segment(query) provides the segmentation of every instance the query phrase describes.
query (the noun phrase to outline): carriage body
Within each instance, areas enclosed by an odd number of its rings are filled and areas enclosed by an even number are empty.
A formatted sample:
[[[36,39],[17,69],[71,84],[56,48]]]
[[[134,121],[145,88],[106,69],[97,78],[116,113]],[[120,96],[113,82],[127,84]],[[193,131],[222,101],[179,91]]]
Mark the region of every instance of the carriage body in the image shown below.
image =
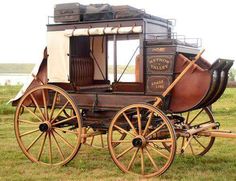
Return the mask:
[[[118,110],[131,103],[144,102],[150,103],[154,102],[157,96],[161,96],[162,94],[178,75],[182,72],[189,62],[186,62],[185,57],[191,60],[199,51],[198,46],[199,40],[196,39],[194,43],[188,43],[172,32],[173,27],[171,21],[157,17],[149,17],[101,20],[99,21],[65,22],[56,23],[47,25],[48,40],[47,51],[37,73],[39,78],[45,83],[59,86],[71,94],[78,101],[77,103],[80,108],[88,109],[107,110]],[[217,60],[213,66],[201,57],[197,63],[184,77],[164,99],[163,110],[171,112],[184,112],[202,107],[206,107],[216,101],[222,94],[226,87],[228,71],[233,61]],[[120,76],[117,72],[117,52],[119,41],[127,41],[134,40],[138,41],[138,53],[134,52],[136,57],[135,68],[135,80],[129,81],[128,78],[120,81]],[[108,49],[113,52],[113,80],[109,80],[108,69]],[[34,81],[27,89],[31,88],[38,85],[38,81]],[[131,54],[134,50],[132,46],[130,50]],[[130,57],[127,57],[127,65]],[[114,47],[107,48],[112,45]]]
[[[192,44],[179,37],[173,31],[173,21],[149,15],[144,12],[128,6],[113,6],[113,11],[100,12],[84,14],[82,5],[81,12],[69,16],[55,17],[55,23],[47,24],[47,47],[44,51],[44,56],[33,76],[32,81],[22,89],[13,101],[13,105],[17,107],[15,119],[15,128],[18,143],[27,157],[34,162],[46,162],[50,164],[63,165],[69,162],[77,153],[81,143],[87,143],[90,137],[90,145],[93,146],[94,139],[97,135],[101,140],[101,147],[106,147],[102,135],[108,134],[107,144],[113,159],[119,168],[125,172],[129,171],[139,150],[141,161],[141,175],[148,177],[161,174],[166,171],[171,164],[175,155],[177,138],[187,139],[186,144],[182,143],[181,151],[185,151],[191,140],[199,132],[209,129],[217,129],[218,125],[207,107],[219,99],[226,87],[228,78],[228,72],[233,63],[231,60],[219,59],[212,65],[201,57],[195,58],[199,51],[197,38]],[[27,120],[29,113],[37,118],[30,118],[40,121],[38,128],[27,132],[20,133],[20,123],[35,124]],[[162,169],[158,169],[149,152],[147,146],[168,160],[163,162]],[[131,160],[127,167],[120,163],[118,159],[131,150],[137,148]],[[132,146],[121,153],[115,154],[115,147],[129,141],[129,135],[133,136],[132,141]],[[122,52],[123,56],[118,55],[119,46],[129,41],[136,41],[135,46]],[[25,147],[22,138],[38,131],[42,133]],[[145,174],[144,158],[145,153],[151,161],[151,165],[155,168],[153,172]],[[74,150],[69,155],[65,156],[56,137],[69,146]],[[196,127],[191,124],[202,111],[209,121],[202,123],[198,123]],[[56,140],[54,147],[63,159],[53,164],[52,139]],[[133,81],[128,77],[122,77],[131,61],[133,61]],[[28,151],[42,138],[42,143],[36,157]],[[212,137],[206,146],[199,146],[205,149],[197,154],[202,156],[210,149],[214,142]],[[75,134],[75,148],[61,135]],[[42,161],[42,156],[47,138],[49,142],[49,155]],[[126,65],[119,73],[119,60],[125,58]],[[160,142],[167,152],[162,153],[154,146]],[[187,123],[190,118],[189,111],[200,110],[200,112]],[[181,78],[166,95],[162,95],[180,76]],[[118,132],[119,141],[114,141],[114,132]],[[94,5],[98,7],[107,9],[107,5]],[[162,104],[156,105],[157,98],[161,100]],[[186,117],[181,116],[184,112],[188,112]],[[112,78],[110,78],[110,69],[112,69]],[[24,111],[29,111],[25,118]],[[111,66],[108,61],[112,61]]]

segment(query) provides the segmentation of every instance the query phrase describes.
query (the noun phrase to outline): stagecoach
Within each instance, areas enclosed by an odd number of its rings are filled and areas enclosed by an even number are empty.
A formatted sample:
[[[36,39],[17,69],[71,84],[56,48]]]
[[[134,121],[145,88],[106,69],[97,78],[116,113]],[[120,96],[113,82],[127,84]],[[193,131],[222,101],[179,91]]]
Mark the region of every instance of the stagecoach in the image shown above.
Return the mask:
[[[97,148],[103,148],[108,149],[115,164],[124,172],[149,177],[160,175],[166,171],[172,163],[176,153],[184,154],[203,155],[210,151],[216,136],[229,137],[235,137],[234,134],[219,130],[220,123],[216,122],[209,107],[220,98],[226,88],[229,68],[233,65],[233,60],[219,59],[212,64],[201,57],[203,51],[199,50],[199,39],[187,39],[173,32],[174,21],[165,19],[148,14],[144,11],[128,6],[111,6],[107,4],[98,4],[85,6],[77,3],[56,5],[54,17],[50,17],[47,26],[47,46],[44,51],[43,59],[36,67],[28,84],[24,86],[12,101],[12,105],[16,107],[14,122],[15,135],[22,151],[32,162],[48,165],[65,165],[75,157],[82,144]]]

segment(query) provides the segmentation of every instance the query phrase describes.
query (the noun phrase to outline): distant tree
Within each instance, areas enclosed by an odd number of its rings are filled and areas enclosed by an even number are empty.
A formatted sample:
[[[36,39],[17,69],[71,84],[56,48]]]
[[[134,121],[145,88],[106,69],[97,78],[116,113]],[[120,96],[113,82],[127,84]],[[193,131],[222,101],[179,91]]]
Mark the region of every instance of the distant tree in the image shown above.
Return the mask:
[[[235,70],[233,68],[231,71],[230,69],[229,76],[229,81],[235,81]]]

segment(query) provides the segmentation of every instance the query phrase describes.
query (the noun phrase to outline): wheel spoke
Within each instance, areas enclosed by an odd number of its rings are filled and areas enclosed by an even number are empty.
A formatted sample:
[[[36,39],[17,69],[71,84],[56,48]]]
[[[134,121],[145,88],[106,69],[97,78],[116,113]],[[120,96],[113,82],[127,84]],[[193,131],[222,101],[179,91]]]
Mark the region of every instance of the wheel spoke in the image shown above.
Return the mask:
[[[102,148],[104,148],[104,145],[102,133],[100,136]]]
[[[132,166],[134,162],[136,157],[139,150],[139,148],[137,148],[132,157],[127,168],[128,172]]]
[[[52,126],[55,126],[59,124],[64,123],[66,122],[74,119],[78,117],[77,116],[73,116],[73,117],[68,118],[57,122],[52,124]]]
[[[32,95],[34,94],[30,94],[30,96],[34,103],[41,115],[45,122],[46,120],[46,119],[43,113],[42,112],[42,111],[39,106],[34,96]]]
[[[142,133],[142,129],[141,118],[140,115],[141,117],[140,112],[140,111],[138,107],[136,108],[137,110],[137,117],[138,125],[139,135],[143,134]]]
[[[152,111],[149,115],[149,118],[147,123],[146,124],[144,131],[142,135],[145,136],[147,131],[152,119],[154,113]]]
[[[55,93],[52,106],[51,108],[50,117],[49,115],[49,120],[51,120],[54,112],[57,98],[58,94],[58,92],[55,92]]]
[[[66,111],[67,110],[63,110],[64,115],[68,118],[71,117]]]
[[[92,147],[94,139],[95,136],[92,136],[90,144]]]
[[[195,155],[193,149],[191,142],[189,142],[189,144],[192,154]]]
[[[22,137],[36,132],[39,131],[39,128],[29,131],[26,132],[20,135],[20,137]]]
[[[29,109],[29,108],[22,104],[22,107],[28,111],[28,112],[34,116],[41,122],[43,122],[43,120],[37,115]]]
[[[207,148],[195,137],[197,136],[193,136],[194,140],[205,149]]]
[[[37,160],[39,161],[41,157],[44,147],[47,136],[47,133],[46,133],[43,140],[42,141],[40,149]]]
[[[120,136],[127,135],[127,133],[123,133],[123,132],[119,130],[114,130],[120,133],[122,135]]]
[[[26,120],[17,120],[20,122],[34,125],[39,125],[40,122],[34,122]]]
[[[59,130],[59,131],[73,134],[77,135],[79,133],[72,131],[61,128],[54,127],[55,130]]]
[[[55,142],[59,153],[63,161],[64,159],[65,161],[65,157],[63,153],[57,140],[53,132],[51,132],[52,134],[52,136]]]
[[[43,132],[39,134],[27,148],[26,150],[29,151],[32,146],[38,141],[43,134]]]
[[[185,119],[185,124],[188,124],[190,114],[190,110],[188,113],[187,111],[186,121]]]
[[[181,145],[181,149],[184,147],[185,143],[185,137],[181,137],[183,138],[182,141]]]
[[[143,176],[144,174],[144,157],[143,148],[141,148],[141,153],[140,151],[141,155],[141,172]]]
[[[72,144],[71,144],[62,136],[55,130],[53,131],[58,135],[61,140],[73,150],[74,148]]]
[[[52,124],[62,112],[66,107],[69,103],[69,101],[67,101],[64,105],[59,111],[56,115],[51,121]]]
[[[135,147],[131,146],[118,155],[117,156],[116,158],[118,159],[128,152],[134,148]]]
[[[116,125],[113,126],[121,131],[126,133],[127,134],[132,135],[130,136],[134,137],[136,136],[132,133],[127,131],[120,127]]]
[[[172,142],[172,139],[165,139],[161,140],[147,140],[148,143],[165,143]]]
[[[169,157],[155,148],[155,147],[149,144],[147,145],[156,152],[163,157],[167,159],[169,159]]]
[[[48,149],[49,153],[49,160],[52,165],[52,143],[51,138],[51,134],[49,131],[48,135],[49,139],[48,138],[49,142],[49,151]]]
[[[112,143],[131,143],[133,141],[131,140],[113,140]]]
[[[147,147],[145,147],[145,150],[149,159],[153,165],[156,171],[157,169],[158,171],[158,168],[155,162],[151,156],[149,150],[148,151]]]
[[[145,137],[147,138],[149,137],[161,129],[165,124],[166,123],[162,123],[162,124],[150,133]]]
[[[194,120],[199,116],[204,109],[201,109],[196,115],[188,124],[191,125]]]
[[[134,134],[138,135],[137,131],[136,130],[130,120],[125,113],[124,111],[123,115],[129,124],[131,128],[134,132]]]
[[[44,89],[42,89],[43,100],[44,106],[44,112],[46,117],[45,118],[47,121],[48,119],[48,113],[47,106],[47,102]],[[49,137],[50,137],[50,136],[49,135]]]
[[[188,146],[191,141],[193,137],[190,137],[182,148],[182,150],[180,151],[184,152]]]

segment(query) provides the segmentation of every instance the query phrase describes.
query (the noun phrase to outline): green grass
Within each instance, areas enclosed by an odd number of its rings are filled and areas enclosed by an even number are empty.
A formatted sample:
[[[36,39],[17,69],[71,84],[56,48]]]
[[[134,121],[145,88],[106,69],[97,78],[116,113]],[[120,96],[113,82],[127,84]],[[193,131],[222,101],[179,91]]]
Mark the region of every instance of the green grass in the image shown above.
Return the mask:
[[[15,108],[13,107],[9,104],[7,104],[10,99],[14,97],[14,95],[16,95],[19,90],[21,86],[0,86],[0,113],[1,117],[4,115],[10,116],[11,114],[13,115],[15,111]]]
[[[133,65],[129,65],[124,73],[125,74],[134,74],[135,72],[135,66]],[[119,74],[123,73],[124,69],[125,71],[126,65],[118,65],[117,68],[117,73]],[[109,65],[108,68],[108,73],[111,74],[113,73],[113,65]]]
[[[139,180],[138,177],[131,175],[122,173],[113,162],[109,154],[108,150],[97,149],[84,145],[83,144],[77,155],[67,166],[59,167],[49,167],[35,164],[29,161],[22,153],[15,139],[13,124],[14,110],[10,105],[5,103],[16,94],[20,87],[18,86],[1,86],[0,89],[0,169],[0,181],[10,180],[27,180],[98,180],[115,180],[119,181],[124,180]],[[171,166],[169,170],[160,177],[157,177],[149,180],[179,180],[186,181],[225,180],[236,180],[236,139],[229,139],[217,138],[213,148],[204,157],[196,157],[188,155],[184,156],[177,155],[174,162]],[[213,106],[214,115],[217,121],[221,122],[221,128],[226,130],[230,129],[236,132],[236,89],[227,89],[222,98],[216,103]]]
[[[34,64],[15,64],[11,63],[13,64],[0,64],[0,73],[30,73],[32,70],[34,66]]]

